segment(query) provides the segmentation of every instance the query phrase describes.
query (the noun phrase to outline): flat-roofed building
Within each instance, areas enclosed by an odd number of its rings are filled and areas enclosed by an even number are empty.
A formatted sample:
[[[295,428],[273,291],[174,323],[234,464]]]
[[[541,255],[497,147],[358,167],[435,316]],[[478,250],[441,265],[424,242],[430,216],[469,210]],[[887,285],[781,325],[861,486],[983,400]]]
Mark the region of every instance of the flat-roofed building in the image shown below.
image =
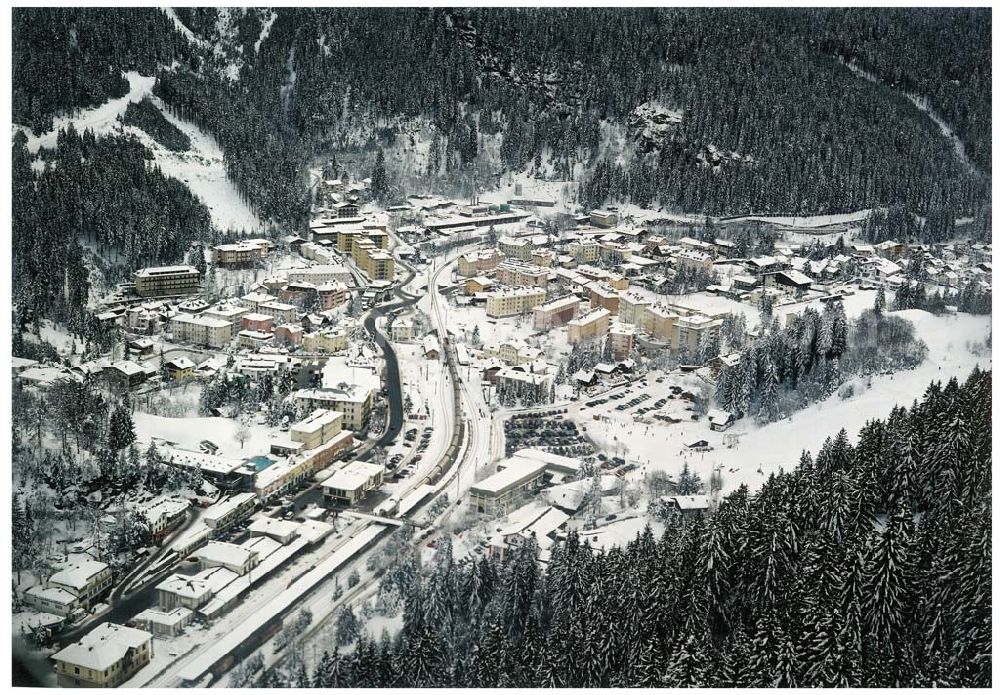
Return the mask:
[[[308,282],[315,285],[338,282],[348,287],[354,284],[353,276],[346,265],[328,263],[302,268],[289,269],[287,276],[288,282]]]
[[[329,441],[342,430],[343,414],[339,412],[323,409],[317,409],[307,417],[291,426],[289,432],[290,438],[294,441],[302,443],[304,449],[311,449],[316,448]]]
[[[682,316],[677,319],[677,333],[674,351],[680,353],[695,354],[701,345],[716,343],[719,338],[719,333],[722,323],[722,319],[714,319],[696,314],[686,316]]]
[[[128,680],[137,672],[149,663],[153,655],[152,634],[143,630],[110,623],[103,623],[89,632],[77,642],[72,643],[53,655],[58,686],[63,687],[91,687],[110,688],[117,687]]]
[[[546,465],[542,462],[523,459],[508,460],[507,465],[496,473],[472,485],[469,491],[470,503],[479,513],[504,514],[510,511],[523,496],[541,487],[544,479]]]
[[[488,293],[486,301],[486,312],[489,317],[503,317],[521,315],[531,312],[534,307],[545,302],[546,294],[544,289],[529,287],[522,287],[495,291]]]
[[[357,461],[352,461],[335,473],[322,483],[324,499],[337,503],[351,505],[355,504],[369,492],[379,488],[383,484],[384,474],[384,469],[381,465]]]
[[[610,286],[599,282],[594,282],[587,285],[590,293],[589,300],[591,308],[602,308],[606,309],[613,315],[618,315],[620,300],[619,292]]]
[[[646,314],[653,301],[633,290],[629,291],[621,292],[619,296],[619,307],[618,318],[621,323],[628,324],[636,326],[639,330],[643,330],[645,326]]]
[[[167,267],[154,267],[144,268],[136,272],[134,276],[136,292],[140,297],[176,296],[197,293],[200,288],[201,275],[198,270],[190,266],[169,266]]]
[[[677,320],[680,318],[676,312],[664,305],[655,304],[648,307],[645,313],[645,320],[641,328],[646,333],[654,340],[665,344],[669,348],[673,349],[675,342]]]
[[[574,344],[604,336],[608,331],[610,323],[611,313],[605,308],[596,308],[577,318],[567,322],[568,342]]]
[[[582,302],[576,295],[568,295],[541,304],[533,308],[533,327],[537,330],[547,330],[559,327],[578,316]]]
[[[274,327],[274,319],[271,315],[255,312],[247,313],[241,316],[241,329],[247,331],[254,331],[266,333],[272,332]]]
[[[146,609],[135,616],[134,623],[137,628],[149,631],[156,637],[175,637],[181,634],[184,628],[193,621],[195,614],[192,610],[181,607],[168,612],[164,612],[157,609]]]
[[[232,339],[234,325],[230,322],[225,320],[197,315],[180,314],[171,320],[170,328],[174,340],[217,348],[222,348],[228,346]]]
[[[615,360],[620,361],[626,359],[632,351],[635,345],[636,326],[632,325],[616,322],[611,325],[609,332],[609,338],[611,346],[612,355]]]

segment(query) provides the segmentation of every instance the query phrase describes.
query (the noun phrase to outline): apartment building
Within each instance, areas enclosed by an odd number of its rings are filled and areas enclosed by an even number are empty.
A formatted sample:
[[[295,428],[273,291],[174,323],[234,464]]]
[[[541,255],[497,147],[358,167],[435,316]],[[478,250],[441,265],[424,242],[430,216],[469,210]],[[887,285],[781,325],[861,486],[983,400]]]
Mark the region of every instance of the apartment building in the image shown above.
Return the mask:
[[[594,282],[587,285],[590,292],[589,300],[591,308],[602,308],[606,309],[613,315],[618,314],[620,301],[619,292],[608,285],[598,282]]]
[[[525,261],[530,261],[534,246],[530,239],[522,237],[515,237],[503,236],[498,239],[497,248],[507,259],[514,258]]]
[[[361,270],[373,281],[392,281],[394,277],[394,258],[387,252],[378,248],[370,242],[360,247],[355,260]]]
[[[201,316],[178,315],[171,320],[170,328],[174,340],[217,348],[227,347],[233,338],[233,324],[225,320]]]
[[[619,294],[619,305],[618,318],[621,323],[633,325],[637,327],[640,331],[644,330],[647,311],[652,306],[653,302],[636,291],[626,291]]]
[[[326,283],[338,282],[346,286],[353,286],[353,276],[349,269],[343,264],[322,264],[303,268],[289,269],[287,276],[288,282],[307,282],[317,286]]]
[[[603,336],[608,332],[611,318],[611,314],[606,308],[596,308],[581,316],[566,323],[568,334],[568,343],[573,344]]]
[[[255,331],[260,332],[269,333],[273,330],[274,324],[274,318],[267,314],[254,312],[244,314],[241,318],[241,330]]]
[[[636,326],[616,322],[610,326],[609,337],[613,358],[617,361],[625,360],[631,353],[635,345]]]
[[[343,412],[343,426],[354,431],[362,430],[367,424],[371,411],[374,398],[374,390],[357,385],[349,385],[345,388],[332,388],[302,389],[296,393],[295,398],[299,403],[309,408],[320,408]]]
[[[536,306],[533,310],[533,327],[537,330],[548,330],[559,327],[578,316],[582,302],[576,295],[567,295]]]
[[[256,313],[264,314],[273,317],[275,324],[283,324],[298,321],[298,309],[294,305],[273,301],[259,304],[256,309]]]
[[[521,315],[531,312],[535,306],[544,303],[546,296],[545,289],[526,287],[503,290],[498,290],[488,294],[486,304],[486,314],[491,317],[503,317]]]
[[[607,271],[597,267],[588,265],[580,265],[576,270],[577,274],[590,281],[602,282],[616,290],[621,291],[628,289],[629,283],[628,278],[620,274]]]
[[[334,329],[325,329],[317,332],[307,333],[303,333],[301,343],[303,351],[311,353],[323,353],[332,354],[346,349],[348,345],[348,336],[347,331],[341,328]]]
[[[515,259],[508,259],[498,265],[496,269],[496,279],[500,284],[512,287],[546,287],[549,271],[542,267],[526,262]]]
[[[493,271],[505,258],[504,254],[495,248],[466,253],[458,258],[458,275],[465,277],[476,276]]]
[[[578,263],[591,263],[597,260],[599,256],[600,246],[597,241],[590,239],[584,239],[570,242],[567,247],[568,254]]]
[[[237,304],[224,304],[211,307],[202,312],[201,316],[205,318],[211,318],[225,321],[234,326],[238,325],[242,316],[250,312],[247,307]]]
[[[678,270],[682,269],[689,272],[710,272],[713,267],[713,256],[709,253],[705,251],[687,249],[682,251],[675,256],[675,265]]]
[[[250,241],[243,241],[238,243],[217,245],[212,248],[212,257],[213,263],[219,266],[233,268],[250,267],[260,260],[264,254],[264,250],[260,244]]]
[[[305,450],[314,449],[329,441],[342,431],[343,413],[322,409],[317,409],[304,419],[294,424],[289,431],[289,435],[292,441],[301,443]]]
[[[169,267],[152,267],[139,270],[134,274],[136,293],[141,297],[158,297],[183,295],[197,293],[200,288],[201,275],[198,270],[190,266],[171,266]]]
[[[26,602],[44,612],[64,616],[69,616],[79,610],[85,610],[91,607],[101,595],[111,587],[112,575],[110,567],[105,563],[86,557],[78,557],[67,563],[44,582],[33,586],[24,593],[23,597]]]

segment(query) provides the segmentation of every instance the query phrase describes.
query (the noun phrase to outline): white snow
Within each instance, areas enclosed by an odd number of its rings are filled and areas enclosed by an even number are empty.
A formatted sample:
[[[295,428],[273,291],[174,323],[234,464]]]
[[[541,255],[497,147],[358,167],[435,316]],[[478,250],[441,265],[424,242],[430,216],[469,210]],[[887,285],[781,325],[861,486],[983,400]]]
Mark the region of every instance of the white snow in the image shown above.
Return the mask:
[[[179,18],[173,8],[167,7],[161,7],[162,10],[173,22],[178,31],[190,42],[200,47],[211,50],[211,46],[208,42],[194,34]]]
[[[254,45],[254,49],[255,53],[259,53],[260,46],[269,34],[272,26],[278,15],[272,10],[265,20],[264,20],[260,34]]]
[[[845,400],[836,394],[795,413],[788,418],[765,426],[758,425],[749,418],[742,419],[725,432],[712,432],[705,420],[668,425],[659,423],[637,424],[628,413],[617,413],[613,407],[616,401],[580,412],[577,405],[569,411],[587,431],[587,435],[607,451],[622,453],[627,460],[640,466],[628,476],[637,483],[650,470],[663,470],[676,478],[685,462],[707,482],[714,467],[722,468],[723,495],[746,483],[752,491],[759,487],[770,473],[794,468],[803,449],[816,454],[826,437],[833,437],[843,427],[853,438],[868,419],[886,418],[894,405],[908,406],[920,398],[932,380],[946,381],[954,375],[963,380],[977,363],[982,368],[992,368],[990,356],[970,347],[974,343],[984,341],[991,332],[991,317],[966,315],[934,316],[919,309],[893,313],[913,322],[918,336],[928,345],[928,357],[916,369],[872,377],[870,388],[865,379],[854,379],[856,395]],[[712,449],[706,452],[689,452],[684,443],[694,438],[707,439]],[[650,378],[648,387],[640,387],[655,400],[669,383],[657,384]],[[735,437],[739,442],[734,448],[727,448],[726,441]],[[606,421],[594,422],[592,416],[597,413],[606,416]],[[688,375],[686,379],[697,381],[698,377]]]
[[[151,94],[155,81],[154,77],[141,75],[133,71],[125,73],[130,85],[129,92],[123,97],[111,100],[101,105],[81,110],[75,115],[63,115],[54,119],[52,130],[37,137],[28,127],[14,125],[15,129],[20,129],[28,137],[27,148],[32,154],[36,154],[41,147],[52,148],[56,147],[58,132],[72,124],[79,134],[88,129],[97,134],[105,134],[117,129],[120,125],[117,121],[118,116],[124,113],[129,104],[138,102]]]
[[[257,232],[263,225],[250,209],[226,174],[222,150],[212,136],[206,133],[192,123],[172,115],[161,100],[152,94],[155,78],[128,71],[126,75],[130,85],[129,94],[96,107],[82,110],[75,115],[64,115],[55,119],[53,130],[36,137],[28,127],[14,126],[28,135],[27,148],[33,154],[37,154],[39,148],[56,148],[58,132],[72,124],[79,134],[88,129],[99,135],[126,133],[136,136],[154,155],[155,161],[165,175],[174,177],[188,185],[191,190],[209,209],[214,225],[221,230]],[[118,120],[130,103],[136,103],[148,97],[159,108],[165,118],[191,139],[191,149],[186,152],[173,152],[165,148],[139,128],[122,125]]]

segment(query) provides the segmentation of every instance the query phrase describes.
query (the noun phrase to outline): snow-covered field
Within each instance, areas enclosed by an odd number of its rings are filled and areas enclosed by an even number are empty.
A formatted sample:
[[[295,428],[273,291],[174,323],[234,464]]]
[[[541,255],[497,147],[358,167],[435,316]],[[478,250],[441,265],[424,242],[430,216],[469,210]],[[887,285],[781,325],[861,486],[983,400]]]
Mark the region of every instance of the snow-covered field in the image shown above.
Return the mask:
[[[135,428],[138,441],[146,446],[153,437],[173,442],[181,448],[198,451],[200,442],[207,439],[219,447],[218,455],[235,458],[248,458],[258,454],[267,453],[270,449],[271,442],[278,437],[278,430],[254,422],[247,427],[248,437],[242,446],[236,436],[241,424],[235,419],[212,417],[169,418],[137,411],[134,415]]]

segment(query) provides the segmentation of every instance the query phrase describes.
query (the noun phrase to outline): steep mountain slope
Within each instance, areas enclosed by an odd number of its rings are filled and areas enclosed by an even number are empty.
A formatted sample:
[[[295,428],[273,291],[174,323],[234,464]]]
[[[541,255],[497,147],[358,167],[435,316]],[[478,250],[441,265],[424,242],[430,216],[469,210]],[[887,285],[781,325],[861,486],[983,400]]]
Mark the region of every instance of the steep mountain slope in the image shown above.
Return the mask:
[[[226,154],[228,173],[257,214],[295,227],[304,224],[308,202],[306,167],[346,150],[360,168],[369,167],[376,148],[403,151],[430,181],[454,182],[475,168],[485,180],[497,172],[541,171],[559,178],[584,177],[580,198],[592,204],[614,201],[711,214],[833,214],[874,207],[901,206],[925,218],[972,216],[989,200],[989,11],[943,10],[928,13],[884,10],[600,9],[258,9],[185,8],[114,15],[114,21],[131,23],[117,51],[98,50],[81,36],[100,35],[92,11],[16,13],[27,40],[43,41],[50,24],[60,40],[46,50],[79,71],[94,71],[111,95],[122,90],[105,72],[158,64],[156,94],[176,113],[213,134]],[[17,89],[15,119],[41,121],[56,106],[38,107],[44,67],[15,46],[15,74],[29,76]],[[974,167],[965,166],[942,127],[904,95],[920,100],[957,136]],[[70,88],[57,90],[63,108],[93,103],[95,95]],[[854,75],[844,61],[880,76],[877,84]],[[164,34],[146,50],[136,39],[153,32]],[[627,132],[624,144],[609,148],[611,132]],[[661,124],[649,119],[671,113]]]

